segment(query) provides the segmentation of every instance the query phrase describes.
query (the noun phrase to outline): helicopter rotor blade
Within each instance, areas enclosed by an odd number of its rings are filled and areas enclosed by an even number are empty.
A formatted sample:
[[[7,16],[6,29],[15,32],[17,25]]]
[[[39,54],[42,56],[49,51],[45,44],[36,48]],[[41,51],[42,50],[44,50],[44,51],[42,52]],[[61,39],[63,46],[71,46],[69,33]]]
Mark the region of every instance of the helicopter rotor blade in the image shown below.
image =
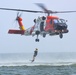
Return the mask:
[[[21,17],[22,15],[22,13],[18,12],[17,13],[17,17]]]
[[[43,11],[39,11],[29,10],[17,9],[5,8],[0,8],[0,10],[5,10],[16,11],[28,12],[37,13],[45,13]]]
[[[45,11],[41,11],[29,10],[17,9],[5,8],[0,8],[0,10],[7,10],[14,11],[18,11],[19,12],[20,11],[25,12],[38,13],[45,13],[50,14],[63,13],[72,13],[76,12],[76,11],[56,11],[48,10],[43,4],[39,3],[34,3],[43,9]]]
[[[52,13],[72,13],[76,12],[76,11],[55,11]]]
[[[17,12],[17,18],[19,16],[19,12]]]
[[[45,11],[45,13],[51,14],[62,13],[71,13],[76,12],[76,11],[56,11],[48,10],[44,4],[40,3],[34,3]]]
[[[50,13],[54,13],[52,11],[47,9],[45,5],[41,3],[34,3],[45,11],[44,12],[48,14],[49,15]]]
[[[47,8],[43,5],[45,4],[39,3],[34,3],[41,8],[46,12],[48,12]]]

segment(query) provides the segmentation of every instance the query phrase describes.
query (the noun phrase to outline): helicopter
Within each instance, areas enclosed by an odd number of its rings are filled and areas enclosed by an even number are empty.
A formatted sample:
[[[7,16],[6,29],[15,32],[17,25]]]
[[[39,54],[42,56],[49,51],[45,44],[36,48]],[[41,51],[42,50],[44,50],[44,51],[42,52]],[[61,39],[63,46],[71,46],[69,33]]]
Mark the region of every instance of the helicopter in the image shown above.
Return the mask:
[[[43,5],[45,4],[40,3],[36,3],[36,5],[43,9],[43,11],[39,11],[29,10],[16,9],[4,8],[0,8],[0,10],[4,10],[19,11],[25,12],[36,13],[46,13],[47,15],[48,16],[43,16],[39,17],[36,19],[34,19],[34,25],[31,27],[27,29],[25,29],[24,25],[23,25],[21,16],[18,12],[17,17],[16,19],[19,25],[19,30],[11,29],[9,29],[8,33],[11,34],[19,34],[27,36],[31,36],[29,35],[34,36],[36,35],[38,37],[34,40],[37,42],[39,42],[39,35],[43,36],[45,38],[48,33],[50,36],[56,35],[60,35],[58,36],[62,39],[63,38],[63,34],[66,33],[68,33],[69,32],[68,27],[68,25],[66,23],[67,21],[56,16],[53,16],[49,14],[63,13],[69,13],[76,12],[76,11],[55,11],[49,10]]]

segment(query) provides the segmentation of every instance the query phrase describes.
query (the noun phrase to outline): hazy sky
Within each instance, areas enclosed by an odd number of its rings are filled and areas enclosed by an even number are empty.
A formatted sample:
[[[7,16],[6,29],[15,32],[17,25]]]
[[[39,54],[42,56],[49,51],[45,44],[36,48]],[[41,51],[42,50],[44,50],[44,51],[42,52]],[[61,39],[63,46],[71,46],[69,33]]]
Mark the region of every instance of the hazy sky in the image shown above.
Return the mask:
[[[18,25],[15,21],[15,20],[17,13],[18,12],[12,11],[6,11],[0,10],[0,53],[16,53],[20,52],[18,53],[25,52],[33,52],[35,48],[38,48],[39,50],[39,52],[76,52],[76,13],[59,14],[54,14],[54,15],[64,19],[67,20],[68,20],[67,25],[68,25],[69,33],[63,35],[63,39],[60,39],[59,36],[51,36],[47,35],[46,38],[44,38],[41,36],[39,36],[40,42],[35,42],[36,36],[32,37],[33,36],[25,36],[10,34],[8,34],[8,30],[11,29],[18,29]],[[0,0],[0,7],[13,8],[24,9],[37,10],[41,10],[41,8],[40,8],[33,3],[41,3],[45,4],[48,9],[51,10],[57,11],[72,10],[76,10],[76,0]],[[32,26],[33,24],[34,26],[33,19],[43,15],[45,16],[45,14],[36,13],[38,14],[32,13],[26,13],[26,12],[22,14],[23,22],[24,25],[26,29]]]

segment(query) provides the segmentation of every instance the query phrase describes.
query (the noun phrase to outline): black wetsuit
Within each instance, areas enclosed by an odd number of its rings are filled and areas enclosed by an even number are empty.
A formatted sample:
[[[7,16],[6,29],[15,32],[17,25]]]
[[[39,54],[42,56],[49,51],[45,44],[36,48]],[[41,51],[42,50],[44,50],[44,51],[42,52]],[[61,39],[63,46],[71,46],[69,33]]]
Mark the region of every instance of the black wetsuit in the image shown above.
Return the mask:
[[[36,55],[37,57],[38,51],[36,50],[34,51],[33,60],[30,61],[34,62]]]
[[[34,57],[36,57],[38,53],[38,51],[34,51]]]

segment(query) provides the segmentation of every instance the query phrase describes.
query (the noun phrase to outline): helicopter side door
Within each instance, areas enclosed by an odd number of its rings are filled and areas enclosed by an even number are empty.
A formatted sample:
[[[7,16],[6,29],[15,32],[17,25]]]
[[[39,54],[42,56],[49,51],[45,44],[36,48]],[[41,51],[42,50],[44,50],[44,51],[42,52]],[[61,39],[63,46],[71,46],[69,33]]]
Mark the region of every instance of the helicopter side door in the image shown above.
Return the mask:
[[[45,20],[46,22],[45,18],[46,19],[43,15],[43,17],[38,17],[37,21],[36,22],[35,29],[41,32],[44,31],[45,25]]]

